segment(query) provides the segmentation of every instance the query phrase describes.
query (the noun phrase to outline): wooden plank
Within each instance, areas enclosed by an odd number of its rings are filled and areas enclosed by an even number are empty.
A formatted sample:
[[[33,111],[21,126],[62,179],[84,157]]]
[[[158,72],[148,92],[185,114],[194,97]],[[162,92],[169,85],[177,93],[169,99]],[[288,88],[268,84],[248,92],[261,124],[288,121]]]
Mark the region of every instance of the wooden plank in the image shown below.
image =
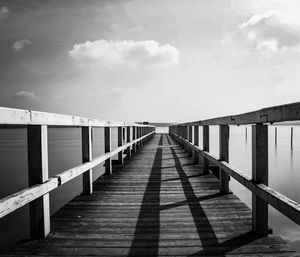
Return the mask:
[[[8,196],[0,200],[0,218],[1,218],[14,211],[39,198],[44,195],[48,193],[54,189],[58,187],[58,178],[52,178],[42,183],[44,184],[38,184],[25,189],[14,194]]]
[[[95,158],[91,161],[65,171],[51,178],[42,184],[39,184],[23,190],[8,196],[0,200],[0,218],[1,218],[18,209],[22,207],[36,199],[50,192],[60,186],[77,177],[81,175],[87,171],[102,163],[107,159],[112,157],[120,152],[124,150],[129,146],[138,141],[151,136],[155,133],[153,132],[148,135],[146,135],[141,138],[129,143],[125,144],[121,147],[115,149],[109,153],[99,156]]]
[[[116,121],[110,121],[100,120],[82,117],[65,115],[59,114],[42,112],[27,110],[8,108],[0,107],[0,125],[38,125],[61,126],[82,126],[89,127],[87,126],[98,127],[105,127],[110,126],[108,127],[131,126],[136,125],[143,127],[152,127],[152,126],[133,123],[120,122]]]
[[[129,143],[127,143],[122,146],[117,148],[110,152],[95,158],[91,161],[70,169],[59,174],[55,176],[58,177],[61,184],[63,184],[71,180],[80,175],[89,169],[91,169],[98,165],[102,163],[107,159],[112,157],[122,151],[126,149],[130,146],[135,142],[137,142],[142,139],[150,136],[154,134],[152,132],[150,135],[146,135],[141,138],[136,140]]]
[[[28,159],[28,177],[29,187],[41,184],[48,180],[48,139],[47,126],[32,125],[27,127],[27,137]],[[30,216],[30,230],[31,238],[37,239],[41,238],[45,238],[50,232],[50,213],[49,194],[44,194],[35,200],[31,202],[29,206]]]
[[[45,240],[34,241],[20,244],[6,256],[139,256],[271,256],[298,256],[282,239],[274,236],[264,237],[251,233],[251,210],[232,194],[223,195],[218,193],[219,187],[218,180],[211,174],[204,175],[199,173],[199,165],[193,166],[194,159],[184,155],[173,139],[163,135],[163,141],[159,135],[155,135],[142,151],[137,152],[133,158],[125,162],[125,165],[110,176],[106,176],[96,181],[93,195],[76,197],[53,216],[53,233]]]
[[[210,153],[203,150],[196,146],[193,146],[193,149],[199,153],[204,157],[210,160],[210,162],[219,167],[245,187],[265,201],[266,201],[273,207],[279,211],[293,221],[299,225],[300,225],[300,204],[281,194],[275,190],[263,184],[258,184],[253,182],[251,178],[244,173],[244,172],[233,166],[224,161],[220,161],[217,157]],[[172,134],[172,136],[182,143],[184,139],[180,138],[175,134]],[[184,143],[188,143],[185,140]]]
[[[83,163],[90,162],[92,159],[92,128],[90,127],[82,127],[82,161]],[[93,193],[93,188],[92,181],[93,183],[92,173],[92,169],[89,169],[83,173],[82,180],[83,178],[83,187],[82,194],[85,195],[89,195]]]

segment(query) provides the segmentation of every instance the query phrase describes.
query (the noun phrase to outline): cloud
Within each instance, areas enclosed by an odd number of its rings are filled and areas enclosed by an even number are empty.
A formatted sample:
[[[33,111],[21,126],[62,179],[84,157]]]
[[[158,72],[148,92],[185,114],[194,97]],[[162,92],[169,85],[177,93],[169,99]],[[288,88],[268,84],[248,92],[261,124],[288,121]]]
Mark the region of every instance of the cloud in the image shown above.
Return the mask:
[[[149,69],[162,68],[176,65],[179,61],[179,52],[177,48],[168,44],[163,45],[159,45],[159,43],[153,40],[145,41],[134,41],[130,40],[116,41],[108,41],[102,39],[92,42],[88,41],[84,43],[74,45],[73,49],[69,51],[69,55],[73,61],[74,61],[79,65],[84,67],[97,64],[98,65],[110,68],[127,67],[134,69]]]
[[[30,40],[26,39],[22,39],[18,41],[16,41],[14,42],[13,47],[14,51],[19,51],[23,49],[25,47],[32,44],[32,42]]]
[[[35,93],[31,91],[27,91],[21,90],[22,91],[18,91],[15,95],[15,97],[20,98],[27,98],[32,99],[36,97]]]
[[[259,51],[266,51],[275,52],[281,50],[286,50],[298,46],[300,42],[300,33],[292,26],[285,22],[273,13],[264,13],[262,14],[257,14],[251,17],[248,21],[244,22],[238,26],[239,32],[237,36],[248,46],[254,48]]]
[[[0,7],[0,21],[2,19],[6,19],[10,12],[9,8],[5,6],[1,6],[3,7]]]

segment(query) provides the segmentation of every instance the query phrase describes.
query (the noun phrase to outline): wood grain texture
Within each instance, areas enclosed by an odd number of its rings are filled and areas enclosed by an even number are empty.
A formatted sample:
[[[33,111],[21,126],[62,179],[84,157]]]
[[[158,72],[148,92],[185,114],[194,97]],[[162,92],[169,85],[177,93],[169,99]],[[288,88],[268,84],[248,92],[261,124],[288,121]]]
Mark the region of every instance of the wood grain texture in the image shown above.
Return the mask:
[[[189,143],[186,139],[178,136],[173,132],[171,132],[172,136],[181,144],[187,144],[200,154],[202,156],[206,158],[213,164],[225,171],[229,175],[237,181],[256,195],[265,201],[270,205],[279,211],[293,221],[299,225],[300,225],[300,204],[285,196],[281,194],[275,190],[262,183],[256,183],[248,176],[244,172],[224,161],[220,161],[219,158],[210,153],[199,148],[199,147]]]
[[[33,186],[44,183],[48,180],[48,131],[47,126],[34,125],[32,126],[28,126],[27,131],[28,164],[28,180],[29,186]],[[44,238],[50,233],[50,207],[49,194],[46,194],[29,203],[30,217],[30,231],[31,237],[35,239]]]
[[[152,126],[139,124],[135,123],[131,123],[115,121],[111,121],[101,120],[83,117],[73,116],[60,114],[41,112],[36,111],[19,109],[0,107],[0,126],[5,125],[37,125],[60,126],[80,126],[105,127],[109,126],[110,127],[136,126],[145,127],[154,127]]]
[[[140,138],[125,144],[109,152],[95,158],[89,162],[87,162],[58,174],[41,184],[36,185],[15,193],[4,198],[0,200],[0,218],[1,218],[18,209],[42,196],[50,192],[60,186],[77,177],[81,175],[87,171],[102,163],[109,158],[110,158],[122,151],[126,149],[134,143],[136,143],[148,137],[152,136],[154,132],[149,133]]]
[[[52,232],[46,240],[32,241],[20,244],[14,249],[2,256],[151,256],[289,256],[299,256],[282,239],[275,236],[264,237],[255,235],[250,232],[252,224],[250,209],[235,196],[231,194],[223,195],[219,194],[219,182],[212,174],[202,175],[202,165],[193,165],[194,161],[171,137],[164,135],[155,135],[142,150],[138,151],[125,161],[124,166],[116,166],[113,174],[99,179],[94,183],[94,194],[89,196],[78,196],[66,205],[52,217]]]

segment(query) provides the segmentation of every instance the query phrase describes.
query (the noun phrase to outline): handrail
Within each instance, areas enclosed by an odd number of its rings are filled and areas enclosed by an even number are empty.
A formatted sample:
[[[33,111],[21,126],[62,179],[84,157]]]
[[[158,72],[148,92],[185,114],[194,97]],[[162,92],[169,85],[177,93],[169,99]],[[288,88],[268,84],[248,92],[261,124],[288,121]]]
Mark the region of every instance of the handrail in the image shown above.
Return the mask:
[[[234,125],[253,124],[270,123],[287,121],[291,121],[300,120],[300,102],[266,108],[251,112],[235,115],[233,115],[204,120],[189,122],[178,124],[180,126],[193,126],[216,125]]]
[[[226,172],[229,175],[252,192],[267,202],[275,208],[293,221],[299,225],[300,225],[300,204],[296,202],[281,194],[275,190],[261,183],[257,183],[237,168],[224,161],[220,161],[217,157],[210,153],[202,150],[198,147],[193,145],[193,144],[182,138],[178,137],[178,139],[183,140],[187,144],[194,150],[206,158],[215,165]],[[174,137],[178,135],[173,134]]]
[[[80,126],[103,127],[110,126],[108,127],[133,126],[148,127],[152,127],[152,126],[134,123],[123,122],[115,121],[108,121],[95,119],[76,116],[64,115],[60,114],[43,112],[28,110],[0,107],[0,125],[36,125],[59,126]]]
[[[170,126],[169,131],[170,135],[192,155],[194,155],[195,161],[199,161],[199,154],[203,157],[204,163],[203,170],[204,174],[208,174],[209,170],[209,162],[219,167],[220,193],[229,193],[229,175],[252,192],[252,229],[255,233],[264,234],[268,234],[268,206],[269,204],[300,226],[300,204],[281,194],[268,186],[268,127],[265,123],[282,122],[300,120],[300,102],[290,104],[261,109],[257,111],[236,115],[179,124]],[[228,156],[229,150],[229,125],[241,125],[244,124],[254,124],[252,127],[252,178],[249,177],[240,170],[229,164]],[[209,152],[209,125],[219,125],[219,149],[220,153],[218,158]],[[203,126],[203,150],[199,146],[199,126]]]
[[[50,192],[69,181],[77,177],[87,171],[93,168],[109,159],[120,152],[133,145],[141,140],[145,139],[150,136],[146,135],[142,137],[115,149],[108,153],[97,157],[90,161],[75,167],[67,170],[52,177],[43,183],[35,185],[1,199],[0,200],[0,218],[1,218],[16,210],[38,198]],[[150,134],[151,135],[155,132],[151,132]]]
[[[0,200],[0,218],[1,218],[29,203],[30,217],[30,230],[32,239],[36,239],[45,238],[50,232],[50,212],[49,193],[65,183],[81,175],[83,179],[83,195],[89,195],[93,193],[93,168],[101,163],[105,163],[105,175],[112,174],[112,157],[117,155],[119,164],[123,164],[123,152],[125,149],[128,157],[134,152],[143,146],[155,132],[155,127],[153,126],[135,123],[109,121],[105,121],[81,117],[41,112],[0,107],[0,127],[9,127],[27,126],[27,132],[28,174],[29,180],[29,187],[23,190],[8,196]],[[65,171],[53,177],[48,178],[48,126],[61,127],[81,127],[82,155],[82,160],[83,164]],[[104,154],[92,159],[92,127],[104,127]],[[111,147],[111,127],[117,127],[118,147],[112,151]],[[125,127],[126,129],[126,139],[125,143],[123,142],[125,137]]]

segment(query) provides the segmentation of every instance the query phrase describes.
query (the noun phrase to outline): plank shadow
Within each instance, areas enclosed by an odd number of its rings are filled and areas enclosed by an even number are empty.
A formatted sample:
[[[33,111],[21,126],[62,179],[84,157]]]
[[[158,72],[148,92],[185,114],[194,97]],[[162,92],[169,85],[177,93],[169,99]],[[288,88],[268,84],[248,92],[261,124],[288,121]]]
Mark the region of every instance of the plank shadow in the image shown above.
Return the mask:
[[[209,220],[198,198],[195,193],[187,175],[186,174],[183,169],[179,159],[174,149],[171,147],[172,154],[175,162],[175,166],[178,174],[181,181],[183,190],[186,198],[186,202],[188,205],[193,217],[195,225],[196,226],[203,250],[189,256],[203,256],[212,255],[225,256],[229,252],[248,244],[260,238],[260,236],[257,236],[250,232],[242,234],[237,237],[233,238],[222,243],[219,243],[217,237]],[[204,229],[212,235],[209,239],[204,237],[201,231]],[[215,197],[219,194],[214,194],[214,195],[203,197],[202,201],[210,198]],[[200,224],[198,219],[199,217],[203,218],[205,222]],[[167,136],[168,143],[171,144],[169,137]],[[178,207],[176,203],[174,207]],[[178,203],[179,205],[185,203]]]
[[[145,255],[152,256],[158,256],[159,245],[160,223],[160,191],[161,183],[162,161],[162,148],[157,148],[154,161],[151,170],[148,182],[145,191],[142,202],[138,219],[135,230],[134,237],[131,245],[130,250],[127,256],[129,257],[138,256],[143,256],[143,253],[141,253],[141,249],[137,248],[145,241],[145,236],[148,235],[147,231],[151,230],[151,237],[147,241],[147,245],[148,247],[143,250]],[[163,135],[160,135],[159,145],[163,145]],[[150,218],[154,222],[147,222]],[[154,204],[149,207],[149,203]],[[151,208],[151,211],[148,209]]]

